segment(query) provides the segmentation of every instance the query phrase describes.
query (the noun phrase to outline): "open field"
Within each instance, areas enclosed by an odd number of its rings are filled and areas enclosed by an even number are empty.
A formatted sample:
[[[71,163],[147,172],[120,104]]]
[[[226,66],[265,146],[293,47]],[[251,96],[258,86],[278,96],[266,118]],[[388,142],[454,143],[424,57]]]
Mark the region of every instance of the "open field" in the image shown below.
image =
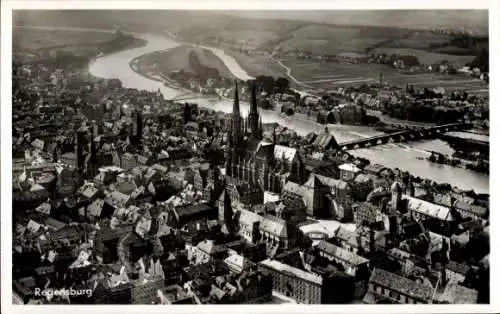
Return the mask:
[[[299,28],[308,23],[297,21],[265,20],[244,19],[231,16],[218,16],[214,15],[194,20],[189,20],[189,25],[184,21],[180,21],[172,26],[172,30],[183,38],[190,41],[203,41],[220,39],[235,43],[244,43],[245,46],[256,47],[269,42],[279,41],[279,39],[295,29]]]
[[[451,64],[457,67],[462,67],[467,63],[472,61],[476,56],[453,55],[423,51],[424,50],[401,48],[376,48],[373,52],[380,53],[384,53],[389,55],[393,54],[400,55],[408,55],[417,57],[420,63],[427,64],[432,64],[437,63],[443,60],[447,60]]]
[[[193,70],[189,61],[189,56],[191,52],[195,52],[201,64],[207,67],[216,68],[222,76],[229,77],[233,77],[230,71],[222,61],[208,49],[205,49],[188,45],[183,45],[170,49],[141,56],[138,61],[138,68],[145,68],[156,69],[166,75],[171,72],[180,70],[188,72],[197,73],[194,68]]]
[[[276,78],[281,76],[286,77],[286,70],[282,67],[274,60],[269,57],[265,56],[250,56],[228,49],[224,49],[224,52],[228,55],[232,56],[238,63],[250,76],[255,77],[259,75],[265,75],[272,76]]]
[[[464,91],[484,95],[488,95],[488,85],[483,81],[463,75],[443,75],[436,73],[406,74],[398,70],[385,65],[373,64],[324,63],[318,61],[308,60],[285,59],[281,62],[292,69],[292,75],[298,80],[315,88],[322,89],[328,89],[373,83],[378,81],[379,77],[379,73],[382,73],[382,79],[392,85],[399,85],[410,84],[420,88],[429,88],[442,87],[449,91]]]
[[[393,33],[389,32],[383,33],[367,31],[368,28],[335,26],[331,25],[308,25],[295,30],[286,35],[290,37],[277,45],[285,52],[289,51],[300,50],[308,51],[316,55],[335,55],[339,53],[347,51],[356,52],[364,52],[366,49],[392,38],[392,36],[398,36],[398,33]]]
[[[428,49],[430,45],[449,43],[451,39],[450,36],[440,34],[436,34],[428,32],[414,32],[414,33],[385,46],[386,47],[400,47],[416,49]]]
[[[274,40],[278,38],[277,34],[271,31],[263,30],[224,30],[217,34],[217,38],[222,38],[226,40],[229,40],[233,42],[245,42],[252,46],[257,46],[269,41]]]
[[[108,41],[114,38],[115,34],[111,33],[97,32],[90,31],[86,32],[79,31],[61,30],[31,29],[22,29],[14,28],[13,33],[13,45],[15,49],[28,50],[35,50],[43,48],[56,47],[68,45],[73,46],[90,45]]]

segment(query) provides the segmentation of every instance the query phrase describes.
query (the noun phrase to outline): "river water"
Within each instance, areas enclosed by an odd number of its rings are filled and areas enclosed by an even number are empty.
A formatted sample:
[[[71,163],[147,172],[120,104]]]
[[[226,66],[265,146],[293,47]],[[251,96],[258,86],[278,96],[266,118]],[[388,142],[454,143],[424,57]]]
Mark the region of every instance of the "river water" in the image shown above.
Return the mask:
[[[363,149],[349,151],[355,156],[367,158],[373,163],[378,163],[393,168],[399,168],[408,171],[414,175],[442,183],[449,183],[462,189],[472,189],[479,193],[489,193],[489,175],[450,166],[430,163],[425,160],[420,160],[416,158],[429,156],[428,149],[450,155],[453,151],[446,142],[439,140],[427,140],[400,144],[389,144]],[[149,42],[145,47],[131,49],[101,57],[92,62],[89,67],[89,72],[95,76],[105,78],[119,78],[125,87],[154,91],[159,89],[168,100],[186,92],[168,87],[159,82],[148,79],[134,72],[129,66],[129,62],[136,57],[150,52],[172,48],[181,44],[169,38],[152,34],[139,34]],[[304,135],[310,132],[322,132],[325,127],[312,121],[282,116],[276,112],[261,109],[260,113],[264,123],[277,122],[296,131],[299,135]],[[370,137],[381,133],[370,127],[343,125],[328,125],[329,130],[333,133],[339,143],[364,137]],[[241,79],[246,80],[251,78],[245,70],[241,68],[235,59],[225,54],[222,50],[206,47],[213,51],[226,65],[235,76]],[[228,112],[232,111],[232,102],[228,100],[217,100],[210,98],[189,99],[190,102],[219,111]],[[244,116],[249,110],[248,103],[243,102],[239,105]]]

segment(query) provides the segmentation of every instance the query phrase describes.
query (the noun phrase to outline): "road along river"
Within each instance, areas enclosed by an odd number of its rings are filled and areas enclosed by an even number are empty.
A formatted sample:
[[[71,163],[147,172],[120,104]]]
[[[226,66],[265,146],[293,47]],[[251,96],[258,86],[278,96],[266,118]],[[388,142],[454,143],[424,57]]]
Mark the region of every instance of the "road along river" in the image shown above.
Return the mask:
[[[401,144],[388,144],[366,149],[359,149],[350,151],[353,155],[369,159],[373,163],[378,163],[393,168],[398,168],[406,170],[415,175],[442,183],[449,183],[462,189],[472,189],[479,193],[489,193],[489,175],[459,168],[436,164],[417,159],[417,157],[427,157],[430,150],[450,155],[453,151],[443,140],[426,140]],[[130,61],[138,56],[160,50],[168,49],[184,44],[163,36],[154,34],[134,34],[148,41],[146,46],[127,50],[104,56],[96,59],[89,66],[89,72],[95,76],[105,78],[119,78],[125,87],[154,91],[159,89],[167,99],[171,99],[186,92],[166,86],[160,82],[148,79],[135,72],[129,65]],[[264,123],[276,122],[296,131],[299,135],[304,135],[310,132],[324,132],[325,126],[312,121],[283,116],[276,112],[262,109],[260,113]],[[381,134],[370,127],[343,125],[328,125],[329,130],[333,133],[339,143],[363,137],[368,137]],[[221,59],[235,76],[241,79],[246,80],[251,78],[245,70],[238,64],[236,60],[219,49],[204,47],[210,50]],[[201,106],[219,111],[228,112],[232,110],[232,100],[220,100],[207,97],[203,98],[191,99],[190,102],[197,103]],[[248,103],[243,102],[240,107],[244,116],[249,110]]]

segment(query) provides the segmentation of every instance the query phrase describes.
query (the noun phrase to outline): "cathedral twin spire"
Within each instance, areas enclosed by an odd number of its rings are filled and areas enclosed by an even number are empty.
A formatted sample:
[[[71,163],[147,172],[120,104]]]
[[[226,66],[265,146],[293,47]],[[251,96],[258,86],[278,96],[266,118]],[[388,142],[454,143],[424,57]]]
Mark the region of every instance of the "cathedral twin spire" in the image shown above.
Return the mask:
[[[252,83],[251,94],[250,111],[246,121],[243,120],[240,113],[239,100],[239,91],[238,84],[236,81],[233,106],[231,126],[232,129],[231,132],[234,144],[238,143],[243,136],[248,132],[250,136],[260,139],[262,136],[262,122],[259,116],[257,107],[256,88],[256,82]]]

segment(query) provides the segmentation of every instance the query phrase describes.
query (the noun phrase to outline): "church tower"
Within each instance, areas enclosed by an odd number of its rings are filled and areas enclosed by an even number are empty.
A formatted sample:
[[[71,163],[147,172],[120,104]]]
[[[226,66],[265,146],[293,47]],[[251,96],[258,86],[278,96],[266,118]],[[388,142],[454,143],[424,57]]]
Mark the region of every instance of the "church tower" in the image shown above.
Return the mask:
[[[240,113],[238,85],[236,81],[234,98],[231,125],[231,134],[233,142],[234,147],[240,147],[243,134],[242,133],[242,118]]]
[[[401,203],[402,195],[402,190],[401,186],[398,181],[396,181],[392,184],[391,189],[391,206],[390,213],[391,211],[391,216],[395,216],[398,210]]]
[[[251,85],[251,99],[249,116],[248,116],[250,132],[252,136],[259,139],[261,138],[260,121],[257,107],[256,86],[256,82],[254,81]]]
[[[90,169],[90,176],[94,177],[97,173],[97,150],[94,137],[92,135],[90,141],[91,141],[90,146],[90,164],[91,162]]]
[[[75,143],[76,167],[79,171],[83,170],[84,162],[84,140],[85,134],[83,131],[79,130],[76,133],[75,139]]]
[[[134,144],[140,144],[142,140],[143,126],[143,122],[142,115],[137,109],[134,114],[135,115],[135,119],[133,121],[133,138]]]

